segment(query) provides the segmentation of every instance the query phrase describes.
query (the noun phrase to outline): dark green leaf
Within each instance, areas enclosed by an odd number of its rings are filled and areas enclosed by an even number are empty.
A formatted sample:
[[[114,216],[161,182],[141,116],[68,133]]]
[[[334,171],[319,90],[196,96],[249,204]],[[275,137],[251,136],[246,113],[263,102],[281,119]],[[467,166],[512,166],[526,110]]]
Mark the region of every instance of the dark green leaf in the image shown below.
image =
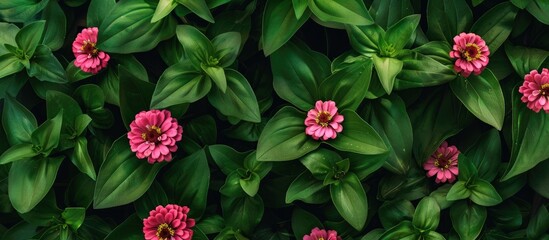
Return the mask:
[[[380,51],[379,46],[381,46],[385,32],[380,26],[376,24],[371,24],[373,25],[361,26],[347,25],[345,26],[349,36],[351,47],[356,51],[362,54],[370,57],[373,56]]]
[[[151,108],[157,108],[155,109],[163,108],[183,103],[192,103],[204,97],[211,90],[211,81],[207,79],[200,73],[190,67],[190,63],[188,61],[184,61],[171,66],[164,71],[159,80],[152,96],[151,104]]]
[[[212,215],[214,216],[209,216],[201,219],[196,225],[196,227],[200,228],[203,233],[208,234],[218,233],[222,231],[222,230],[225,226],[225,221],[221,216],[217,215]]]
[[[20,214],[21,218],[26,221],[32,224],[37,226],[46,227],[50,226],[55,223],[55,219],[59,217],[62,212],[57,205],[55,193],[54,191],[49,191],[43,199],[31,211],[24,213]]]
[[[549,183],[549,174],[546,174],[546,171],[549,167],[549,161],[544,161],[530,171],[528,182],[530,187],[532,188],[539,194],[546,198],[549,198],[549,189],[546,187]],[[500,190],[500,195],[502,195]],[[526,180],[525,178],[522,179]],[[512,179],[508,180],[511,181]],[[521,186],[523,185],[518,185]]]
[[[48,4],[49,0],[36,1],[38,0],[16,0],[14,1],[2,1],[0,4],[0,17],[3,21],[16,22],[27,22],[31,20],[37,14]]]
[[[215,58],[215,50],[212,44],[208,38],[204,34],[194,27],[187,25],[179,25],[176,29],[177,38],[183,47],[185,54],[187,57],[195,67],[198,70],[203,63],[209,66],[210,57]],[[212,66],[216,66],[218,64],[212,63]]]
[[[421,47],[414,49],[422,52],[417,52],[413,51],[410,55],[403,58],[401,60],[403,64],[402,70],[398,73],[394,87],[398,90],[439,85],[443,84],[455,79],[456,75],[451,65],[449,65],[445,62],[440,62],[446,60],[437,55],[432,55],[433,53],[426,54],[428,53],[422,53],[425,48],[430,48],[438,53],[439,53],[447,48],[448,51],[444,54],[448,54],[450,48],[444,44],[444,49],[440,45],[442,44],[426,44]]]
[[[35,50],[41,41],[43,32],[45,27],[45,20],[40,20],[42,21],[37,21],[29,24],[22,28],[16,35],[15,40],[19,48],[23,51],[25,55],[25,59],[30,59],[34,54]]]
[[[46,121],[41,125],[32,133],[31,138],[32,142],[36,148],[38,146],[38,152],[48,156],[52,150],[58,146],[60,138],[60,134],[63,118],[63,109],[57,113],[56,116]]]
[[[95,181],[90,178],[86,175],[81,172],[73,177],[69,184],[65,193],[65,202],[67,206],[75,206],[87,208],[89,207],[93,200]]]
[[[323,21],[328,22],[334,22],[353,25],[369,25],[374,23],[362,0],[357,0],[332,1],[322,0],[308,0],[308,5],[311,10],[316,17]]]
[[[450,85],[452,91],[457,97],[471,113],[484,122],[494,127],[499,130],[501,130],[505,113],[505,104],[502,90],[498,80],[489,69],[485,69],[481,75],[472,75],[467,78],[459,78],[451,82]]]
[[[271,64],[273,75],[273,85],[276,92],[281,98],[291,103],[295,106],[304,111],[310,110],[318,99],[317,89],[320,81],[329,75],[330,63],[329,59],[325,56],[317,52],[315,52],[300,44],[295,44],[290,42],[276,52],[271,57]]]
[[[261,120],[258,103],[252,88],[246,78],[241,74],[235,70],[227,69],[225,72],[227,79],[227,90],[224,94],[221,89],[213,89],[208,96],[208,101],[219,111],[226,116],[233,117],[246,121],[259,123]]]
[[[471,196],[469,198],[475,203],[482,206],[493,206],[498,204],[502,202],[502,198],[501,197],[493,186],[488,182],[482,179],[477,179],[469,188],[471,192]]]
[[[514,23],[514,21],[519,9],[509,2],[504,2],[497,5],[486,12],[474,23],[470,30],[472,32],[481,36],[483,40],[485,40],[486,44],[489,48],[490,52],[493,53],[500,47],[510,34]]]
[[[399,224],[401,222],[406,220],[411,221],[414,215],[415,209],[411,202],[407,200],[397,200],[393,201],[388,201],[383,203],[379,208],[378,212],[381,223],[383,227],[388,229]]]
[[[67,22],[65,14],[57,1],[50,1],[42,13],[42,19],[46,19],[46,22],[42,44],[46,45],[54,51],[59,50],[63,45],[66,33]]]
[[[291,38],[297,31],[307,20],[310,15],[310,11],[305,11],[298,19],[296,16],[293,9],[292,0],[268,0],[265,6],[264,13],[263,11],[261,38],[264,55],[269,56],[291,39]]]
[[[545,206],[543,205],[542,204],[532,216],[528,224],[527,230],[527,234],[528,238],[533,239],[538,239],[542,234],[546,233],[549,229],[549,212]]]
[[[539,21],[547,25],[549,25],[549,3],[545,1],[541,0],[532,0],[527,6],[526,8],[530,14],[531,14]]]
[[[333,202],[337,210],[346,221],[357,230],[361,230],[364,226],[368,213],[368,204],[365,192],[357,176],[353,172],[349,172],[338,182],[330,185],[330,194]]]
[[[211,40],[212,44],[215,51],[215,56],[219,62],[219,66],[224,68],[230,66],[236,59],[240,50],[240,47],[242,42],[242,38],[240,33],[236,32],[226,32],[216,36],[216,37]]]
[[[389,45],[391,49],[398,51],[403,49],[410,41],[414,35],[415,31],[418,26],[421,15],[415,14],[413,15],[407,16],[403,18],[393,25],[388,28],[385,36],[385,40]]]
[[[531,72],[530,71],[539,69],[544,61],[549,57],[549,52],[541,49],[533,48],[529,48],[521,46],[514,46],[510,44],[505,44],[505,52],[509,60],[517,74],[521,77]]]
[[[438,226],[440,218],[440,207],[435,199],[435,198],[427,196],[422,199],[418,204],[415,210],[412,223],[414,227],[423,231],[434,231]]]
[[[406,16],[413,14],[414,10],[412,5],[409,0],[374,0],[370,7],[369,11],[370,15],[374,18],[376,24],[386,29],[400,20]]]
[[[226,197],[222,196],[221,201],[221,205],[224,217],[228,226],[232,226],[233,228],[242,230],[245,234],[246,233],[250,234],[255,227],[260,221],[263,217],[264,207],[263,201],[259,195],[252,197],[246,195],[241,197]]]
[[[135,0],[133,1],[120,1],[114,5],[108,15],[106,15],[99,27],[98,40],[98,48],[109,53],[125,53],[144,52],[153,49],[161,41],[170,38],[175,34],[176,22],[173,17],[168,17],[151,24],[151,19],[155,10],[155,6],[151,2],[144,0]]]
[[[311,196],[325,188],[321,180],[316,179],[310,172],[306,170],[297,177],[290,185],[287,190],[286,194],[285,203],[291,203],[297,200],[300,200],[306,202],[310,202],[306,200],[317,200],[315,199],[310,199]]]
[[[241,153],[235,150],[228,146],[224,145],[212,145],[208,147],[209,152],[214,161],[224,174],[227,175],[234,171],[238,168],[243,168],[243,161],[247,153]]]
[[[22,72],[17,73],[19,74],[12,74],[8,76],[2,78],[2,81],[0,81],[0,89],[3,89],[3,91],[0,91],[0,99],[4,99],[8,96],[16,96],[22,88],[27,82],[27,80],[26,73]],[[23,67],[22,64],[20,71]]]
[[[163,165],[158,163],[151,166],[146,159],[138,159],[129,147],[127,136],[125,134],[114,142],[98,172],[97,181],[94,194],[94,209],[100,209],[123,205],[134,201],[143,195],[151,185],[156,175]]]
[[[446,41],[453,44],[453,37],[463,32],[467,32],[472,23],[473,15],[471,10],[465,0],[453,0],[447,1],[429,0],[427,8],[427,18],[428,28],[427,35],[434,40]]]
[[[106,236],[103,240],[116,240],[120,239],[135,240],[140,240],[144,238],[144,235],[142,229],[143,224],[143,220],[139,218],[136,214],[132,214],[123,222],[119,225]]]
[[[382,240],[394,240],[392,239],[409,240],[418,239],[419,235],[416,231],[416,230],[410,221],[402,221],[397,225],[387,230],[379,239]]]
[[[75,166],[83,173],[90,177],[91,179],[96,180],[96,174],[95,169],[90,156],[88,152],[88,143],[86,137],[77,138],[73,153],[70,159]]]
[[[148,109],[155,86],[154,84],[147,82],[141,80],[132,73],[126,68],[120,65],[119,70],[120,86],[119,91],[120,111],[124,124],[128,129],[131,122],[135,119],[135,115],[140,112]]]
[[[478,171],[478,176],[490,182],[496,177],[498,167],[501,163],[501,142],[499,134],[495,129],[493,129],[482,135],[480,139],[469,149],[465,153],[471,163],[472,162],[475,167]]]
[[[468,203],[468,201],[459,201],[453,205],[450,209],[450,215],[452,223],[453,228],[459,235],[461,239],[475,239],[479,236],[484,225],[485,221],[487,217],[487,212],[485,207],[477,205],[473,203]]]
[[[284,161],[296,159],[316,149],[320,144],[320,142],[313,139],[305,134],[305,127],[303,122],[305,118],[305,114],[292,107],[285,107],[280,109],[267,124],[262,132],[257,145],[257,158],[261,161]]]
[[[73,231],[77,231],[80,227],[85,219],[85,215],[86,209],[82,207],[67,207],[61,214],[62,218],[63,218],[65,223],[70,226]]]
[[[448,201],[452,201],[469,198],[471,196],[472,192],[467,188],[465,184],[467,182],[463,181],[457,181],[450,189],[447,194],[446,198]]]
[[[212,15],[209,10],[209,6],[207,5],[205,0],[174,0],[177,2],[181,4],[203,19],[209,22],[214,23],[214,19]]]
[[[87,25],[90,26],[100,26],[104,20],[106,18],[116,5],[116,0],[91,0],[90,4],[88,8],[87,19]]]
[[[151,186],[144,195],[134,202],[134,208],[135,206],[137,216],[142,219],[149,217],[149,212],[156,208],[156,207],[160,205],[165,206],[169,203],[168,197],[163,189],[161,184],[156,181],[154,181]]]
[[[40,159],[26,159],[12,163],[9,174],[8,185],[9,197],[13,207],[20,213],[26,213],[33,209],[46,195],[52,186],[57,175],[57,172],[62,162],[63,158],[44,158]]]
[[[325,149],[318,149],[304,156],[300,159],[301,163],[311,172],[316,179],[321,180],[325,179],[326,175],[330,173],[335,167],[335,162],[341,161],[341,157],[335,152]]]
[[[359,117],[354,111],[349,110],[345,110],[340,113],[346,118],[342,123],[343,131],[337,135],[336,139],[326,141],[326,143],[341,151],[346,151],[360,154],[373,155],[386,153],[389,150],[377,132],[366,122]]]
[[[61,64],[58,60],[52,53],[49,47],[45,45],[38,45],[35,52],[33,57],[30,62],[30,67],[27,71],[30,77],[35,77],[40,80],[49,82],[58,83],[67,83],[68,81],[66,75],[65,70]]]
[[[293,233],[294,231],[294,236],[298,239],[305,235],[309,235],[312,229],[316,227],[323,229],[323,226],[319,219],[314,215],[309,212],[298,207],[295,207],[292,213],[291,221],[292,227]]]

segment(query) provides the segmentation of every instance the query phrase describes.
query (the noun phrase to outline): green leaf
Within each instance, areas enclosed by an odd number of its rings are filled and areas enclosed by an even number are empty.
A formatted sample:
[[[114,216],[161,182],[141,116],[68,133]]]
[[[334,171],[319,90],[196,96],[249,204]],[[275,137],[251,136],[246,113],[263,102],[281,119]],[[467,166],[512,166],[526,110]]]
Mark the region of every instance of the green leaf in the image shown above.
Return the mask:
[[[126,134],[115,141],[107,154],[105,160],[102,164],[98,173],[94,195],[94,209],[100,209],[123,205],[135,201],[145,193],[152,183],[158,171],[162,168],[163,164],[149,164],[146,159],[138,159],[130,149]]]
[[[318,99],[317,89],[321,80],[330,75],[330,62],[328,58],[322,54],[313,51],[304,45],[290,42],[276,52],[271,57],[271,64],[273,75],[273,86],[278,96],[304,111],[310,110]]]
[[[257,173],[253,172],[252,171],[246,179],[241,178],[239,181],[240,185],[244,191],[245,192],[251,197],[254,197],[257,193],[258,192],[261,178],[260,177]]]
[[[505,104],[502,90],[499,82],[489,69],[485,69],[481,75],[472,75],[467,78],[459,78],[451,82],[450,85],[452,91],[457,97],[471,113],[484,122],[494,127],[500,131],[502,127],[505,114]]]
[[[173,160],[176,162],[162,175],[161,182],[171,203],[182,205],[187,205],[191,210],[188,214],[194,218],[200,218],[203,214],[206,208],[208,194],[208,189],[210,181],[210,169],[208,165],[208,161],[204,150],[200,150],[180,160]],[[183,170],[186,174],[181,174]]]
[[[222,230],[225,226],[225,220],[219,215],[213,215],[201,219],[195,226],[199,228],[200,228],[203,233],[208,234],[218,233],[222,231]]]
[[[546,169],[548,169],[549,165],[549,161],[544,161],[530,171],[528,182],[530,187],[533,189],[539,194],[546,198],[549,198],[549,189],[546,187],[549,182],[549,174],[545,174]],[[501,191],[497,191],[502,195]]]
[[[202,64],[205,64],[206,66],[210,66],[210,57],[213,58],[215,57],[215,50],[212,44],[208,38],[204,34],[194,27],[189,25],[179,25],[176,29],[177,38],[183,47],[185,54],[187,57],[195,67],[196,69],[200,69]],[[212,63],[211,62],[212,66],[216,66],[216,63]]]
[[[135,240],[144,238],[144,235],[142,229],[143,224],[143,220],[139,218],[136,214],[132,214],[105,237],[104,240],[113,240],[122,239]]]
[[[381,46],[385,32],[380,26],[376,24],[371,24],[373,25],[361,26],[347,25],[345,26],[349,36],[350,43],[353,49],[358,52],[366,56],[372,57],[380,51],[379,46]]]
[[[296,19],[300,19],[308,8],[308,5],[307,0],[292,0],[293,10],[294,8]]]
[[[381,223],[384,228],[388,229],[399,224],[401,222],[406,221],[411,221],[414,215],[415,209],[410,201],[401,199],[402,200],[388,201],[384,202],[379,208],[378,212]]]
[[[72,83],[72,82],[76,82],[90,77],[94,75],[93,74],[82,71],[78,66],[77,68],[74,64],[74,59],[73,61],[69,62],[65,70],[66,74],[67,80]]]
[[[243,161],[247,154],[246,152],[242,153],[235,150],[229,146],[216,144],[214,145],[208,146],[208,150],[212,158],[216,164],[225,175],[229,175],[232,172],[239,168],[243,168]]]
[[[209,10],[209,6],[207,5],[205,0],[174,0],[177,2],[181,4],[203,19],[211,23],[215,22],[213,17]]]
[[[49,191],[43,199],[41,200],[39,204],[34,207],[31,211],[24,213],[20,214],[21,218],[25,221],[37,226],[46,227],[51,226],[59,216],[63,212],[58,208],[54,191]]]
[[[549,9],[549,3],[545,1],[539,0],[533,0],[528,4],[526,8],[529,13],[533,15],[536,19],[546,25],[549,25],[549,15],[548,17],[549,12],[548,7]]]
[[[84,221],[86,209],[82,207],[67,207],[61,214],[61,215],[64,220],[65,224],[69,225],[73,231],[77,231],[80,227]]]
[[[549,157],[549,149],[544,147],[544,144],[549,137],[549,128],[544,126],[549,126],[549,117],[545,114],[538,114],[527,108],[525,104],[520,99],[522,95],[518,91],[516,87],[512,93],[512,136],[513,146],[510,159],[509,164],[501,180],[504,181],[519,174],[523,173],[531,169]]]
[[[524,47],[522,46],[514,46],[510,44],[505,44],[505,52],[516,73],[520,76],[523,76],[531,72],[529,71],[540,69],[542,64],[549,56],[549,52],[541,49]]]
[[[52,186],[57,175],[57,172],[62,162],[63,158],[43,158],[41,159],[27,159],[15,162],[12,163],[9,173],[8,184],[9,197],[13,207],[20,213],[26,213],[33,209],[46,195]]]
[[[321,148],[314,151],[304,156],[300,159],[301,163],[311,172],[316,179],[321,180],[325,179],[327,174],[329,174],[335,167],[336,162],[343,160],[337,153],[326,149]]]
[[[226,179],[224,184],[220,187],[219,191],[222,195],[230,197],[237,197],[245,195],[243,188],[240,183],[242,173],[243,169],[239,168],[229,174]]]
[[[5,77],[21,71],[25,66],[21,63],[21,61],[18,57],[11,53],[6,53],[2,55],[0,55],[0,78],[5,78]]]
[[[80,137],[76,139],[76,144],[75,144],[73,153],[70,158],[73,164],[83,173],[90,177],[91,179],[96,180],[96,174],[94,166],[90,156],[88,152],[88,143],[86,137]]]
[[[87,208],[92,204],[94,191],[93,189],[95,185],[95,181],[86,175],[82,173],[78,173],[71,179],[65,192],[65,203],[69,206],[77,206]]]
[[[148,1],[144,0],[135,0],[133,1],[120,1],[114,5],[108,15],[105,16],[99,28],[98,37],[98,43],[97,47],[103,51],[111,53],[127,53],[144,52],[153,49],[161,41],[170,38],[175,34],[176,22],[173,17],[168,17],[154,23],[150,23],[155,10],[155,5]]]
[[[337,210],[341,215],[351,226],[357,230],[361,230],[364,226],[368,215],[368,204],[365,192],[357,176],[353,172],[348,172],[340,181],[330,185],[330,194],[333,202]]]
[[[320,83],[319,92],[320,99],[328,99],[337,103],[338,109],[347,109],[356,110],[364,98],[366,93],[363,89],[367,89],[370,84],[372,73],[372,61],[368,58],[363,58],[359,61],[354,62],[335,72]]]
[[[262,17],[262,21],[261,42],[265,56],[269,56],[276,51],[287,42],[288,42],[297,31],[308,19],[310,15],[310,12],[305,10],[303,14],[298,19],[296,16],[293,9],[292,0],[267,0]]]
[[[67,21],[65,14],[57,1],[50,1],[42,13],[42,19],[46,19],[46,23],[44,31],[44,36],[42,42],[42,44],[46,45],[54,51],[59,50],[63,45],[66,34]]]
[[[410,221],[402,221],[397,225],[387,230],[379,239],[382,240],[391,240],[396,239],[407,240],[411,240],[418,239],[419,235],[416,231],[417,231],[414,227]]]
[[[334,22],[353,25],[369,25],[374,23],[369,13],[364,4],[362,0],[346,0],[340,1],[318,0],[308,0],[308,5],[314,15],[324,22]]]
[[[473,17],[473,13],[465,0],[455,0],[447,1],[429,0],[427,7],[427,18],[428,28],[427,35],[433,40],[437,40],[446,41],[453,44],[453,38],[460,33],[468,31],[472,23]]]
[[[313,139],[305,134],[305,127],[303,122],[305,118],[305,114],[292,107],[287,106],[281,109],[269,120],[261,134],[257,146],[257,158],[261,161],[284,161],[296,159],[316,149],[320,144],[320,142]]]
[[[316,227],[323,229],[323,225],[317,217],[309,212],[299,207],[295,207],[292,212],[291,221],[292,228],[294,235],[298,240],[301,236],[310,235],[312,229]]]
[[[523,222],[523,218],[521,214],[521,211],[517,205],[512,201],[505,201],[500,204],[496,206],[492,207],[488,209],[490,217],[491,222],[493,222],[496,228],[500,229],[504,229],[511,230],[517,229],[522,226]]]
[[[366,122],[359,117],[354,111],[348,110],[344,110],[340,113],[346,118],[342,121],[343,131],[337,135],[336,139],[333,139],[326,141],[327,144],[341,151],[346,151],[360,154],[373,155],[386,153],[388,149],[383,140],[375,130]]]
[[[467,188],[466,183],[465,181],[458,181],[453,185],[452,186],[448,192],[446,198],[448,201],[452,201],[469,198],[471,196],[472,192],[472,191]]]
[[[392,92],[396,76],[399,74],[403,67],[403,62],[399,59],[387,57],[379,57],[374,54],[372,59],[378,76],[381,83],[385,91],[389,94]]]
[[[113,10],[116,5],[116,0],[91,0],[88,8],[87,17],[87,26],[100,26],[105,19],[109,16],[111,11]]]
[[[259,195],[252,197],[246,195],[241,197],[221,197],[221,204],[223,215],[226,221],[227,226],[231,226],[234,228],[242,230],[245,233],[250,234],[263,217],[264,207],[263,201]]]
[[[387,29],[385,37],[386,42],[395,50],[398,51],[403,49],[411,39],[414,35],[415,31],[418,26],[420,18],[420,14],[415,14],[413,15],[407,16],[403,18]]]
[[[16,46],[17,44],[15,41],[15,37],[18,32],[19,32],[19,27],[12,23],[1,22],[3,23],[0,23],[0,31],[3,33],[0,37],[0,56],[7,53],[11,52],[6,48],[5,44],[6,45]]]
[[[413,7],[409,0],[374,0],[371,5],[369,11],[370,15],[374,18],[376,24],[386,29],[400,20],[405,17],[414,13]]]
[[[474,145],[464,153],[468,156],[469,161],[473,163],[478,172],[479,177],[486,180],[490,182],[495,179],[497,173],[496,168],[497,170],[501,162],[501,142],[499,134],[497,130],[492,129],[482,135]]]
[[[388,158],[384,165],[385,168],[395,173],[404,175],[410,167],[412,159],[412,149],[413,135],[411,123],[403,100],[395,94],[391,94],[385,98],[380,98],[376,101],[373,102],[367,114],[367,118],[373,127],[380,135],[387,146],[391,146]]]
[[[511,2],[504,2],[497,5],[486,12],[474,23],[470,30],[472,32],[481,36],[483,40],[485,40],[486,44],[489,48],[490,52],[493,53],[500,47],[510,34],[514,24],[514,21],[519,9],[514,6]]]
[[[237,57],[241,47],[242,39],[241,34],[237,32],[226,32],[216,36],[216,37],[212,39],[212,45],[215,50],[215,55],[219,62],[219,66],[224,68],[228,67],[233,64]]]
[[[475,203],[482,206],[493,206],[498,204],[502,202],[502,198],[501,197],[493,186],[488,182],[482,179],[477,179],[469,188],[471,191],[471,195],[469,198]]]
[[[435,198],[427,196],[422,199],[418,204],[415,210],[413,218],[412,223],[417,229],[424,231],[434,231],[438,227],[440,218],[440,207],[437,202]]]
[[[533,239],[537,239],[543,235],[544,233],[546,234],[549,229],[549,212],[546,207],[542,204],[532,215],[528,224],[526,231],[528,238]]]
[[[416,48],[411,54],[401,59],[403,65],[401,70],[396,79],[394,88],[398,90],[439,85],[446,83],[455,79],[456,75],[452,67],[454,65],[444,62],[447,60],[445,55],[449,53],[450,47],[443,43],[444,47],[440,47],[441,44],[426,44],[421,47]],[[449,51],[445,53],[444,58],[438,55],[433,55],[425,53],[422,53],[425,48],[431,48],[431,51],[437,51],[438,54],[445,49]],[[415,52],[417,51],[423,51],[421,52]]]
[[[208,96],[208,101],[219,111],[226,116],[233,117],[246,121],[259,123],[261,120],[258,103],[254,92],[247,80],[243,75],[236,71],[228,68],[225,73],[227,78],[227,90],[224,94],[221,89],[213,89]]]
[[[254,152],[249,153],[244,160],[244,166],[242,167],[248,171],[256,173],[260,178],[261,179],[265,178],[265,176],[269,173],[272,168],[273,163],[259,161],[257,160],[257,156],[256,151],[252,151]]]
[[[3,21],[16,22],[27,22],[33,19],[33,17],[41,11],[48,4],[48,0],[39,1],[35,0],[17,0],[13,1],[7,1],[0,3],[0,17]]]
[[[225,70],[223,68],[216,66],[208,66],[204,64],[201,64],[201,68],[206,74],[217,86],[219,90],[223,93],[225,93],[227,88],[227,79]]]
[[[154,209],[159,205],[166,206],[169,202],[167,195],[163,189],[161,184],[156,181],[155,180],[151,186],[143,196],[134,202],[134,206],[137,214],[139,218],[144,219],[149,217],[149,212]]]
[[[60,138],[61,129],[63,118],[63,110],[61,110],[56,116],[46,121],[41,125],[32,133],[31,138],[32,142],[36,148],[38,146],[38,152],[48,156],[52,150],[58,146]]]
[[[37,21],[29,24],[22,28],[16,35],[15,40],[19,48],[22,49],[25,55],[25,59],[30,59],[34,54],[35,49],[37,48],[42,38],[42,36],[45,26],[45,20],[40,20],[42,21]]]
[[[388,156],[388,151],[387,154],[370,155],[366,155],[347,152],[342,153],[345,158],[349,158],[350,164],[350,171],[354,173],[358,176],[361,181],[366,178],[381,168],[386,161]]]
[[[148,109],[155,86],[153,83],[146,82],[141,80],[137,77],[128,69],[122,66],[119,66],[119,75],[120,83],[119,92],[120,110],[122,118],[124,124],[128,129],[131,122],[135,119],[135,115],[143,110]]]
[[[285,200],[286,203],[291,203],[297,200],[300,200],[305,202],[309,202],[308,199],[316,193],[320,191],[326,187],[321,180],[316,179],[310,172],[306,170],[295,178],[295,179],[290,185],[287,190]]]
[[[59,61],[52,53],[49,47],[45,45],[38,45],[35,52],[33,57],[30,62],[30,69],[27,70],[29,77],[35,77],[42,81],[57,83],[67,83],[68,81],[65,70]]]
[[[478,171],[476,167],[472,162],[465,154],[461,153],[458,156],[458,160],[459,164],[458,165],[459,173],[459,177],[458,177],[460,180],[468,182],[469,181],[473,181],[477,178],[478,174]]]
[[[178,5],[178,3],[174,0],[159,0],[159,2],[156,8],[153,16],[151,19],[151,23],[154,23],[162,19],[171,13],[173,9],[175,9]]]
[[[477,205],[473,203],[469,203],[466,201],[459,201],[450,208],[450,215],[453,227],[460,237],[460,239],[476,239],[480,234],[486,220],[487,216],[487,212],[485,207]]]
[[[39,154],[34,149],[32,144],[24,143],[19,143],[21,144],[14,145],[9,148],[0,155],[0,164],[4,164],[29,158],[31,158]]]
[[[192,103],[204,97],[211,90],[211,81],[203,76],[204,75],[189,67],[191,66],[187,60],[168,67],[160,77],[152,96],[151,104],[151,108],[155,109],[159,109],[184,103]]]

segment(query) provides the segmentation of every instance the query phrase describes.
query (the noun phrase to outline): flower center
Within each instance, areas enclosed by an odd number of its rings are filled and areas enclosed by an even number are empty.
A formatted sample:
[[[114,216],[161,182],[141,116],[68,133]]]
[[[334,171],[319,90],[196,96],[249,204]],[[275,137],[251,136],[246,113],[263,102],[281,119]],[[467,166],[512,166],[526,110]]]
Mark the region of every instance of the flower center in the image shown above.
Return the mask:
[[[167,223],[163,223],[158,226],[156,235],[158,238],[158,240],[166,240],[171,239],[172,236],[174,236],[175,232]]]
[[[315,119],[317,124],[319,124],[323,127],[327,127],[330,122],[332,118],[332,117],[328,111],[323,111],[318,113],[316,119]]]
[[[321,237],[316,240],[326,240],[322,237]]]
[[[435,160],[434,165],[442,170],[444,169],[448,169],[449,168],[451,163],[452,163],[452,160],[444,158],[442,153],[438,153],[436,156]]]
[[[85,39],[84,44],[81,48],[82,52],[89,55],[96,56],[98,53],[98,49],[94,46],[96,46],[96,43],[90,41],[90,40],[86,40]]]
[[[468,62],[472,61],[477,60],[481,57],[481,52],[480,48],[477,44],[473,43],[468,43],[467,42],[466,47],[462,52],[463,56]]]
[[[546,84],[541,85],[540,94],[544,96],[548,94],[547,93],[549,89],[549,83],[544,83]]]
[[[141,134],[141,137],[145,140],[149,142],[155,142],[159,141],[159,137],[161,136],[161,129],[155,125],[150,126],[148,125],[146,126],[147,130],[147,131]]]

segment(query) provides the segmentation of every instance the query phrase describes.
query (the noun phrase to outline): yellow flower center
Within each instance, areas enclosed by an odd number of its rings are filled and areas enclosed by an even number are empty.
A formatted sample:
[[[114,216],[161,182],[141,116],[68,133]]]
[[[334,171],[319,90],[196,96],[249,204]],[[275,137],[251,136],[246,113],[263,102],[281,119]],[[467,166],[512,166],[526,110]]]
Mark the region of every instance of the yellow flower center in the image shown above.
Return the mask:
[[[481,50],[479,46],[477,44],[473,43],[468,43],[467,42],[466,47],[463,51],[462,49],[462,55],[468,62],[480,59],[481,55]]]
[[[141,134],[142,139],[147,141],[150,142],[156,142],[161,134],[161,129],[155,125],[150,126],[148,125],[146,126],[147,130],[147,131]]]
[[[321,237],[316,240],[326,240],[322,237]]]
[[[434,165],[442,170],[447,169],[449,168],[452,162],[452,160],[450,159],[446,159],[443,155],[442,153],[438,153],[435,158],[435,160]]]
[[[547,92],[549,89],[549,83],[546,83],[542,85],[540,91],[541,89],[540,94],[545,96]]]
[[[158,238],[158,240],[167,240],[171,239],[172,236],[174,236],[175,232],[167,223],[163,223],[158,226],[156,235]]]
[[[321,125],[323,127],[327,127],[330,122],[332,118],[332,117],[328,111],[322,111],[318,113],[316,119],[315,118],[316,123]]]
[[[86,40],[85,39],[84,44],[81,48],[82,51],[87,54],[95,56],[97,55],[98,51],[96,47],[96,43],[90,41],[90,40]]]

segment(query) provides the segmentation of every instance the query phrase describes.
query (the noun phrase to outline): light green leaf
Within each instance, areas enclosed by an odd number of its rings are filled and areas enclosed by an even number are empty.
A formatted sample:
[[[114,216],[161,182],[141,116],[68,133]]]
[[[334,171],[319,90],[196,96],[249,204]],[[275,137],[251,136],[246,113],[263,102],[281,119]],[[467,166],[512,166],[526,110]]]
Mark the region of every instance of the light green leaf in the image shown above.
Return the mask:
[[[330,185],[330,194],[333,202],[337,210],[346,221],[357,230],[361,230],[364,226],[368,213],[368,204],[365,192],[357,176],[353,172],[349,172],[339,181]]]
[[[45,20],[40,20],[42,21],[37,21],[29,24],[22,28],[16,35],[15,40],[19,48],[23,50],[25,59],[30,59],[34,54],[35,50],[41,41],[43,32],[45,27]]]
[[[311,10],[316,17],[325,22],[334,22],[353,25],[369,25],[374,23],[370,15],[365,6],[363,1],[359,0],[342,0],[338,1],[322,0],[308,0],[308,5]]]
[[[154,23],[160,20],[171,13],[173,9],[175,9],[178,5],[176,1],[174,0],[159,0],[159,2],[156,8],[153,16],[151,19],[151,23]]]
[[[19,143],[21,144],[14,145],[9,148],[0,155],[0,164],[4,164],[29,158],[31,158],[39,154],[35,150],[33,145],[28,143]]]
[[[385,57],[379,57],[374,54],[372,59],[378,76],[381,83],[385,91],[389,94],[392,92],[396,76],[399,74],[403,67],[403,63],[400,59]]]
[[[96,180],[96,174],[94,166],[90,156],[88,152],[88,143],[86,137],[79,137],[76,141],[73,153],[71,157],[72,163],[83,173],[90,177],[91,179]]]

